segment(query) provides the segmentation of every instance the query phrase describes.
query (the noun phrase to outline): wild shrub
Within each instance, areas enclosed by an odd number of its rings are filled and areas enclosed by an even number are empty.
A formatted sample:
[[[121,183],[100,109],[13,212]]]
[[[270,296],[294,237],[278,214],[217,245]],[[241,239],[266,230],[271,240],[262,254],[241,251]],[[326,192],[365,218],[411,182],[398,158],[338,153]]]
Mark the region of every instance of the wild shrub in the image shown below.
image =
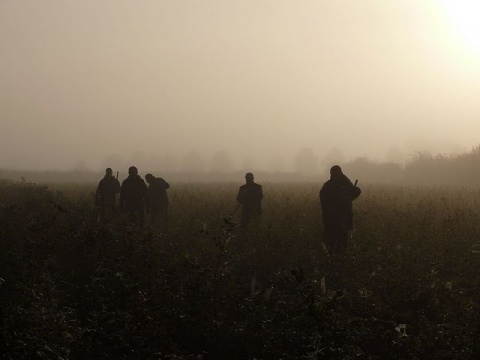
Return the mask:
[[[52,188],[28,183],[1,182],[0,187],[0,290],[2,325],[1,347],[6,359],[111,359],[191,359],[195,358],[222,359],[278,359],[429,358],[462,359],[479,357],[480,295],[478,272],[480,265],[480,192],[470,189],[364,185],[362,196],[354,203],[356,228],[346,256],[328,256],[322,244],[323,234],[318,196],[319,184],[309,183],[274,184],[264,183],[264,212],[260,222],[246,229],[237,226],[238,214],[230,216],[235,207],[237,183],[171,183],[168,231],[147,225],[141,228],[131,225],[120,212],[108,223],[98,223],[92,196],[93,186]]]

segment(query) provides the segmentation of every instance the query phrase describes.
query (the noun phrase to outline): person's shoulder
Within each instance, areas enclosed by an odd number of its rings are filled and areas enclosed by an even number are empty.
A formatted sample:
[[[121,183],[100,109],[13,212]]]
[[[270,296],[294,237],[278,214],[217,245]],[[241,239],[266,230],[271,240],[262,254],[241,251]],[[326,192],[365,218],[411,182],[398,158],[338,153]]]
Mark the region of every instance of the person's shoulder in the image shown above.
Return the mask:
[[[326,194],[324,193],[330,193],[336,189],[336,187],[335,182],[334,182],[330,179],[323,183],[323,185],[320,190],[320,193]]]
[[[164,189],[168,189],[170,186],[168,182],[164,179],[163,178],[159,178],[160,181],[159,182],[160,186]]]
[[[262,188],[262,185],[257,183],[254,183],[254,186],[260,189]]]
[[[324,189],[322,188],[326,188],[328,187],[332,184],[332,180],[330,179],[326,181],[325,181],[322,186],[321,188]]]
[[[132,177],[128,177],[123,181],[122,185],[124,184],[130,186],[135,186],[134,184],[138,182],[137,178]]]
[[[343,173],[340,177],[334,180],[331,181],[334,182],[336,186],[353,186],[353,184],[351,180],[344,174]]]

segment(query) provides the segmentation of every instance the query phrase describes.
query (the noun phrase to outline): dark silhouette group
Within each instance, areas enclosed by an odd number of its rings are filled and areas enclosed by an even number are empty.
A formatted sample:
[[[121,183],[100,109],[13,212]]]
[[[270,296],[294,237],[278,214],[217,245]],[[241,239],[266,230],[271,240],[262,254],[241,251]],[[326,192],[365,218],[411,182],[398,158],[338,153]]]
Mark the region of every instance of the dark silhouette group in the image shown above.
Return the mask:
[[[168,198],[166,191],[170,186],[163,178],[157,178],[150,173],[145,176],[148,186],[138,173],[138,169],[132,165],[128,170],[128,177],[124,180],[120,186],[118,179],[113,177],[111,168],[107,168],[105,177],[99,182],[96,193],[96,204],[99,210],[99,221],[105,221],[110,219],[114,209],[116,201],[116,194],[119,194],[119,207],[121,211],[126,213],[130,221],[135,224],[141,225],[145,225],[145,212],[150,213],[150,221],[152,225],[157,225],[157,223],[166,229],[167,220]]]
[[[166,230],[168,222],[168,209],[169,203],[167,192],[170,186],[164,179],[150,174],[145,175],[146,182],[141,178],[136,167],[132,166],[128,169],[128,177],[121,183],[113,175],[112,168],[107,168],[104,178],[99,182],[95,196],[95,201],[99,210],[99,221],[104,221],[110,219],[114,211],[116,200],[116,194],[120,193],[119,200],[120,210],[128,214],[128,218],[133,224],[144,225],[146,221],[146,213],[150,215],[150,224]],[[324,241],[330,254],[340,254],[345,252],[353,227],[353,213],[352,202],[361,195],[361,190],[343,173],[340,166],[336,165],[330,169],[330,179],[324,183],[319,193],[324,227]],[[245,184],[240,186],[236,200],[241,208],[241,218],[240,223],[243,229],[259,222],[262,212],[263,187],[255,182],[253,173],[249,172],[245,176]]]

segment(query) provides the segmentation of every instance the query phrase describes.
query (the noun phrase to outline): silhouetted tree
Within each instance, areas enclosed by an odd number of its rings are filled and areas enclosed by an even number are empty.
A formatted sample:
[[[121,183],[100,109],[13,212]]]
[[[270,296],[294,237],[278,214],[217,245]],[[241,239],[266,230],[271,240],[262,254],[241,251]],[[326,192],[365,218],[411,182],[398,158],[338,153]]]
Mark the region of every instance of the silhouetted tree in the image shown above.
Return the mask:
[[[82,161],[78,161],[74,164],[73,169],[74,171],[81,172],[88,171],[88,168],[85,161],[81,160]]]
[[[183,170],[190,172],[204,172],[205,168],[205,162],[204,160],[198,152],[194,151],[190,151],[185,157],[183,161]]]
[[[256,160],[252,157],[249,156],[242,161],[242,169],[246,172],[254,171],[256,168],[257,164]]]
[[[386,158],[388,162],[399,163],[404,163],[405,159],[405,154],[401,151],[395,146],[393,146],[389,148],[386,155]]]
[[[138,169],[139,173],[141,173],[150,170],[149,167],[149,163],[146,154],[142,151],[138,151],[133,153],[131,157],[129,158],[127,166],[134,166]]]
[[[345,157],[342,150],[338,148],[335,147],[330,150],[327,153],[321,160],[322,170],[329,170],[332,166],[337,164],[341,164],[345,162]]]
[[[295,157],[294,164],[295,162],[295,168],[298,172],[306,174],[309,173],[313,173],[317,170],[318,162],[318,158],[312,149],[308,147],[304,147],[306,148],[301,149]]]
[[[167,154],[162,158],[161,163],[161,170],[168,173],[174,172],[178,170],[178,162],[177,158],[170,154]]]
[[[111,154],[107,156],[106,156],[102,162],[102,171],[107,168],[109,167],[117,171],[123,170],[125,167],[125,162],[123,158],[118,154]]]
[[[434,156],[426,152],[416,152],[408,162],[405,167],[404,174],[405,180],[410,183],[427,184],[434,184],[448,183],[449,179],[452,174],[448,174],[451,170],[449,165],[450,159],[443,155],[439,154]],[[458,174],[454,175],[458,177]]]
[[[407,182],[417,184],[457,185],[478,186],[480,174],[480,151],[479,147],[474,147],[471,152],[453,155],[438,154],[434,156],[428,153],[422,152],[415,153],[405,167],[404,173],[404,177]]]
[[[384,183],[397,183],[403,180],[403,169],[400,164],[391,162],[379,162],[371,160],[365,157],[359,157],[352,161],[345,163],[343,167],[345,170],[352,174],[363,183],[367,182]]]
[[[266,168],[270,171],[275,172],[280,172],[284,170],[284,163],[283,158],[279,155],[278,154],[271,157],[268,164],[267,165],[268,167]]]
[[[147,158],[147,164],[146,168],[151,172],[155,172],[162,171],[163,173],[163,160],[162,156],[161,156],[156,153],[149,154]]]
[[[210,167],[213,172],[221,172],[226,173],[232,171],[232,160],[229,154],[224,150],[220,150],[215,153],[212,158]]]

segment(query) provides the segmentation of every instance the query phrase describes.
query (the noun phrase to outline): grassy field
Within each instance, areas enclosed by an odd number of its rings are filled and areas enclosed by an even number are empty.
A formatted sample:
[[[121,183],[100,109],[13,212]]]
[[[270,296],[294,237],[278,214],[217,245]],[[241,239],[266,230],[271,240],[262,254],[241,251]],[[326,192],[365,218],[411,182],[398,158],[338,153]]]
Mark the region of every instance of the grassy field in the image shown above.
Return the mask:
[[[1,348],[6,359],[479,359],[480,352],[480,190],[464,188],[426,188],[362,185],[362,194],[354,204],[355,231],[347,255],[331,258],[325,253],[318,193],[321,183],[264,183],[264,213],[260,224],[245,230],[238,229],[236,213],[230,221],[224,221],[236,206],[237,183],[171,183],[169,225],[167,232],[148,226],[141,228],[131,227],[120,214],[108,225],[97,224],[93,198],[94,185],[56,185],[51,187],[3,181],[0,185],[0,244]]]

